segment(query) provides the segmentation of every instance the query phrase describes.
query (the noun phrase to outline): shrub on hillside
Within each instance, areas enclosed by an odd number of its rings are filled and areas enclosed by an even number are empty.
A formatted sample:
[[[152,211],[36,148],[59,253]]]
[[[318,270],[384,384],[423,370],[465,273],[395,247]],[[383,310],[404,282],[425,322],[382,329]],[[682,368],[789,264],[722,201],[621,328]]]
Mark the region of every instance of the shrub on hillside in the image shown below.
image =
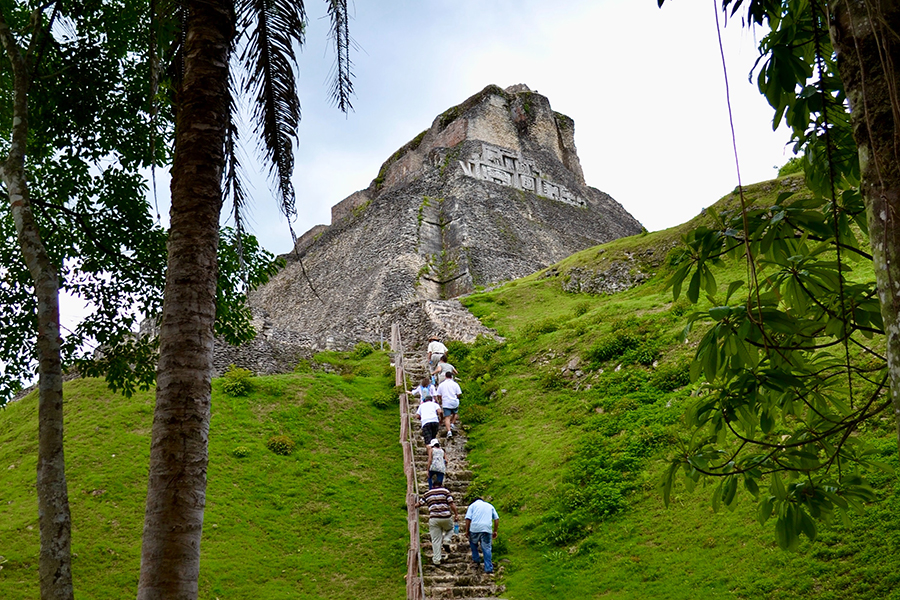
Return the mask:
[[[693,305],[685,298],[681,298],[680,300],[673,302],[670,311],[675,317],[681,317],[693,310]]]
[[[239,368],[232,364],[224,374],[222,388],[225,393],[232,397],[245,396],[252,390],[253,385],[251,381],[253,373],[247,369]]]
[[[250,449],[245,446],[238,446],[232,451],[232,455],[237,458],[244,458],[250,455],[251,453]]]
[[[651,340],[646,340],[626,352],[623,356],[623,362],[628,363],[636,363],[647,366],[652,365],[659,357],[660,353],[655,342]]]
[[[454,340],[446,342],[448,361],[460,361],[464,360],[468,357],[471,350],[470,346],[460,341]]]
[[[619,331],[609,336],[604,337],[588,350],[584,357],[591,363],[596,364],[604,362],[621,356],[629,350],[638,346],[641,341],[639,337],[631,333],[624,331]]]
[[[794,156],[778,169],[778,177],[781,177],[792,174],[804,172],[804,156]]]
[[[485,496],[487,490],[494,482],[494,478],[489,476],[484,476],[478,475],[470,483],[468,487],[464,498],[467,503],[471,503],[478,498],[488,499]]]
[[[574,315],[577,317],[583,316],[585,314],[590,310],[591,306],[590,302],[584,301],[575,306],[574,311]]]
[[[392,391],[381,391],[376,393],[371,402],[374,407],[380,409],[387,409],[398,405],[399,398],[397,394]]]
[[[350,358],[354,360],[359,360],[368,356],[374,352],[374,349],[371,344],[364,342],[360,342],[355,345],[354,350],[350,354]]]
[[[468,424],[478,424],[483,423],[489,418],[489,409],[485,406],[474,404],[465,404],[460,410],[460,420]]]
[[[674,363],[660,365],[653,374],[650,380],[650,384],[660,390],[665,391],[673,391],[690,383],[689,365],[685,363]]]
[[[543,334],[551,333],[559,329],[559,321],[555,319],[546,319],[548,320],[530,323],[524,326],[520,331],[523,338],[527,340],[532,340]]]
[[[266,445],[269,450],[278,455],[287,456],[293,452],[296,444],[291,438],[285,435],[278,435],[270,437],[266,444]]]
[[[538,386],[545,391],[557,390],[566,387],[568,382],[561,372],[555,369],[542,373],[538,380]]]

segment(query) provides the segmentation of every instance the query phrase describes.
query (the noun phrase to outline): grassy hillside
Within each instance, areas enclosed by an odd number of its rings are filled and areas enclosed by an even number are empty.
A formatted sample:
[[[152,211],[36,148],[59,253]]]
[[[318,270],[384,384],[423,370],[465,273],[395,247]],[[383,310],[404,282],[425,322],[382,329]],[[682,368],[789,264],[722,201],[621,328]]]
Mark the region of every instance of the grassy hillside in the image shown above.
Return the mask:
[[[712,512],[709,487],[677,488],[668,509],[655,489],[667,460],[685,434],[680,419],[696,388],[688,382],[687,368],[698,333],[683,343],[680,334],[691,306],[673,302],[664,285],[681,234],[710,218],[708,213],[674,229],[632,237],[581,252],[542,272],[463,300],[471,311],[506,337],[506,342],[451,343],[451,361],[460,369],[464,391],[461,416],[469,431],[470,463],[477,476],[469,492],[490,495],[502,518],[495,551],[509,599],[717,600],[724,599],[900,600],[900,489],[896,475],[870,474],[880,499],[847,523],[821,527],[816,544],[804,540],[798,553],[778,550],[771,522],[760,527],[746,493],[733,511]],[[376,353],[356,360],[345,354],[322,354],[294,374],[256,379],[249,397],[229,397],[214,383],[208,498],[201,570],[201,599],[403,598],[406,538],[403,478],[395,408],[381,409],[393,383],[387,355]],[[153,398],[148,392],[128,400],[108,393],[101,381],[81,380],[66,385],[67,462],[73,514],[76,590],[82,598],[112,599],[133,596],[136,586]],[[30,397],[0,412],[0,563],[0,599],[36,598],[38,537],[34,480],[36,448],[35,398]],[[612,272],[646,277],[641,286],[607,296],[567,292],[576,278]],[[898,447],[891,419],[867,424],[862,433],[895,468]],[[792,178],[752,186],[748,201],[767,204],[800,181]],[[265,447],[267,438],[285,433],[298,443],[291,456],[276,456]],[[717,275],[722,282],[743,276],[743,264],[727,263]],[[854,265],[854,278],[872,277],[865,265]],[[732,193],[717,206],[736,206]]]
[[[222,379],[214,382],[209,474],[201,566],[200,597],[230,599],[402,598],[404,594],[406,536],[405,489],[395,407],[377,409],[372,400],[392,391],[393,375],[385,353],[375,353],[361,360],[346,360],[345,355],[323,354],[316,358],[335,372],[311,372],[252,379],[254,389],[247,397],[231,397],[222,392]],[[66,384],[66,458],[73,523],[73,568],[77,597],[109,600],[135,596],[137,586],[153,402],[150,391],[128,399],[109,393],[102,381],[87,379]],[[0,556],[0,599],[37,599],[38,524],[34,483],[36,460],[36,400],[34,394],[0,412]],[[278,456],[266,448],[266,440],[282,433],[297,442],[290,456]],[[238,447],[246,448],[247,456],[235,456]]]
[[[470,310],[507,338],[506,344],[487,343],[450,348],[464,381],[463,421],[473,425],[470,461],[478,465],[476,486],[492,498],[501,515],[508,599],[553,598],[763,598],[868,599],[899,598],[900,491],[896,476],[872,473],[881,500],[846,524],[821,528],[817,543],[804,542],[798,553],[783,552],[776,545],[772,522],[760,527],[751,502],[740,502],[733,512],[712,513],[711,488],[677,489],[672,506],[666,510],[656,489],[666,459],[685,435],[680,418],[696,387],[688,383],[687,367],[699,334],[681,342],[688,304],[674,302],[665,287],[672,246],[686,229],[710,217],[701,215],[691,223],[669,230],[625,239],[580,253],[545,271],[463,300]],[[575,270],[605,272],[618,261],[651,276],[644,284],[624,292],[601,296],[563,292]],[[869,424],[863,432],[888,462],[897,467],[897,441],[891,420]],[[757,184],[750,191],[751,202],[769,202],[793,180]],[[718,276],[720,281],[742,278],[744,265],[731,263]],[[855,277],[872,277],[871,270],[855,265]],[[734,195],[728,195],[720,204],[734,204]]]

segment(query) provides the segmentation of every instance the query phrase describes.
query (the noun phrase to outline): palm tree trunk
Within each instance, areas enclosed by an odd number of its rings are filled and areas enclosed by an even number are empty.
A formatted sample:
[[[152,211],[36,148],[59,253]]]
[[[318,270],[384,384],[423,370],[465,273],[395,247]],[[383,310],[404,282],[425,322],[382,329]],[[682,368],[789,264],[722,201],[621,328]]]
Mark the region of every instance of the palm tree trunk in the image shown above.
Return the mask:
[[[861,172],[861,191],[866,203],[868,225],[878,292],[887,340],[887,353],[893,404],[898,433],[900,439],[900,45],[896,38],[900,28],[900,3],[896,0],[837,0],[832,3],[832,41],[837,54],[840,73],[851,106],[851,121],[858,150]]]
[[[161,329],[155,415],[152,430],[150,465],[138,600],[192,600],[197,598],[200,548],[205,500],[217,270],[218,223],[222,204],[221,183],[224,160],[223,152],[229,107],[228,72],[229,53],[234,29],[233,3],[226,0],[189,1],[184,4],[187,12],[183,79],[176,98],[175,156],[172,171],[171,195],[172,200],[167,273]]]
[[[31,73],[26,60],[22,55],[4,17],[0,14],[0,40],[12,66],[14,86],[12,137],[8,156],[0,166],[0,175],[6,188],[22,254],[35,286],[38,325],[37,350],[39,365],[39,434],[37,482],[40,546],[39,569],[41,599],[46,600],[70,600],[74,598],[71,569],[71,517],[69,509],[63,446],[63,401],[58,290],[58,274],[46,250],[31,208],[25,166],[28,131],[27,97],[31,79]]]

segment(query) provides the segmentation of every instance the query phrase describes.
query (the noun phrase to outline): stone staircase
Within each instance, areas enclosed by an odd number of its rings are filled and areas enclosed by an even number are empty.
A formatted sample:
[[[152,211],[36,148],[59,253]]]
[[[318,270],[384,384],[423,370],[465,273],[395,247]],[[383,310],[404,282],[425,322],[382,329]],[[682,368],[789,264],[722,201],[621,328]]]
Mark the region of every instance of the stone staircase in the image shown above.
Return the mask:
[[[454,598],[472,600],[496,599],[505,588],[495,579],[502,574],[503,568],[494,556],[495,574],[485,575],[481,566],[472,562],[467,537],[463,531],[453,536],[449,555],[445,552],[440,565],[433,565],[432,560],[431,544],[428,528],[428,510],[424,506],[419,513],[420,540],[425,596],[429,600]],[[447,471],[443,485],[452,492],[459,514],[461,529],[464,529],[467,504],[464,497],[474,473],[468,468],[465,446],[467,437],[464,428],[460,428],[448,439],[442,424],[438,435],[447,461]],[[410,413],[413,424],[418,486],[420,494],[427,492],[427,451],[414,415],[419,403],[418,396],[410,396]],[[404,364],[410,377],[422,378],[426,371],[422,355],[404,356]]]

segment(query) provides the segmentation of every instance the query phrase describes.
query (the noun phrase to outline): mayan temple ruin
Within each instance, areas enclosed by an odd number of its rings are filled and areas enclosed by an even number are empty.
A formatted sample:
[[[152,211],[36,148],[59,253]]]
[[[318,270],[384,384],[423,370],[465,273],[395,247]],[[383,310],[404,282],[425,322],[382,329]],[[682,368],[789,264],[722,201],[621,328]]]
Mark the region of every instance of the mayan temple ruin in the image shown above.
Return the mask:
[[[332,224],[316,226],[299,238],[294,251],[285,257],[287,264],[269,283],[253,293],[250,300],[259,338],[242,348],[217,347],[217,368],[234,363],[261,373],[290,369],[301,349],[346,348],[361,340],[375,342],[388,338],[391,322],[401,322],[406,340],[420,340],[433,331],[454,339],[470,340],[484,329],[454,298],[482,287],[528,275],[583,249],[642,231],[641,225],[614,198],[586,184],[575,146],[574,120],[552,110],[548,99],[521,84],[504,89],[492,85],[435,118],[431,126],[387,158],[368,188],[358,191],[332,207]]]

